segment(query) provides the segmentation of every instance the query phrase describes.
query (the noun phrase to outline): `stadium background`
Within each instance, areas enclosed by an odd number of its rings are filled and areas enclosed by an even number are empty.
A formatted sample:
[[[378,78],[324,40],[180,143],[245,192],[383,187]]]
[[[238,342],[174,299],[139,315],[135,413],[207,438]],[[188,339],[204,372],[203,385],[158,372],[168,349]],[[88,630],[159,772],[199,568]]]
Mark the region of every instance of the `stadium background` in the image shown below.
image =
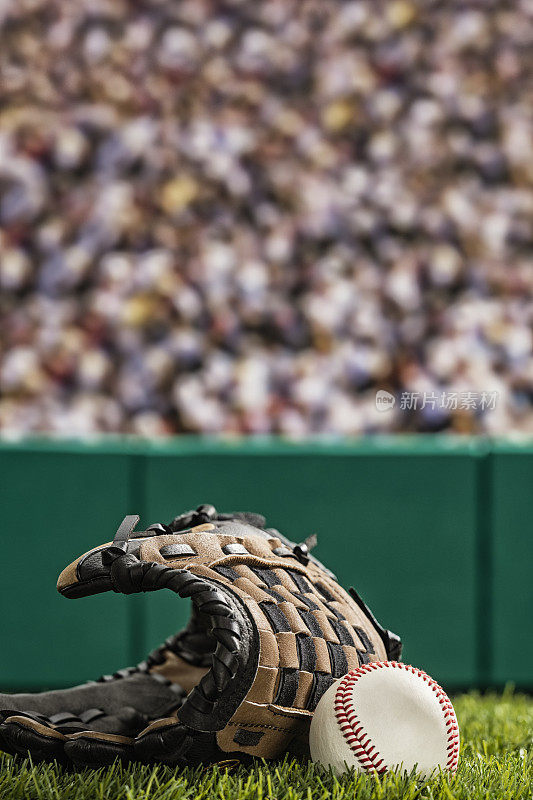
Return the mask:
[[[156,630],[153,610],[162,599],[105,597],[69,604],[53,594],[56,575],[67,560],[109,538],[123,514],[139,510],[147,524],[202,501],[269,512],[270,521],[296,536],[315,532],[344,582],[354,582],[387,625],[405,636],[408,657],[451,686],[516,683],[532,686],[530,626],[533,603],[530,538],[533,412],[531,221],[533,212],[532,2],[378,2],[323,0],[136,2],[21,0],[0,4],[0,434],[0,512],[5,566],[0,594],[4,611],[0,679],[6,688],[62,685],[123,666],[170,632],[181,611],[168,604],[169,630]],[[24,439],[46,434],[74,437],[132,433],[138,440],[56,444]],[[388,390],[398,401],[386,414],[376,409],[376,391]],[[497,396],[494,407],[482,408],[460,400],[469,394]],[[404,393],[437,400],[402,409]],[[382,439],[367,434],[409,434],[428,436]],[[184,433],[225,438],[191,440]]]

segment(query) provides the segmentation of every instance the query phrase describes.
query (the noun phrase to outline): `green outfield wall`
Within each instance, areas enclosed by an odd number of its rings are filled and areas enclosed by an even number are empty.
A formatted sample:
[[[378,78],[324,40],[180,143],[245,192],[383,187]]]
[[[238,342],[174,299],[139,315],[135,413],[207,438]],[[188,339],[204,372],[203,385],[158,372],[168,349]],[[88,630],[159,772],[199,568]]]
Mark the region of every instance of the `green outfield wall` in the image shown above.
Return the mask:
[[[76,600],[64,600],[55,590],[56,577],[64,566],[89,548],[110,540],[125,513],[140,513],[142,525],[171,519],[176,513],[209,501],[221,509],[262,511],[270,524],[298,541],[315,532],[319,538],[315,553],[337,573],[344,586],[354,585],[383,623],[403,636],[405,660],[425,669],[448,687],[502,685],[508,682],[533,689],[533,538],[529,527],[533,512],[533,446],[465,439],[420,437],[386,439],[376,438],[348,444],[318,443],[292,444],[277,441],[223,442],[183,438],[155,444],[111,439],[87,444],[64,441],[0,442],[0,516],[2,531],[0,690],[59,687],[99,676],[136,662],[187,620],[187,604],[164,592],[128,597],[109,594]]]

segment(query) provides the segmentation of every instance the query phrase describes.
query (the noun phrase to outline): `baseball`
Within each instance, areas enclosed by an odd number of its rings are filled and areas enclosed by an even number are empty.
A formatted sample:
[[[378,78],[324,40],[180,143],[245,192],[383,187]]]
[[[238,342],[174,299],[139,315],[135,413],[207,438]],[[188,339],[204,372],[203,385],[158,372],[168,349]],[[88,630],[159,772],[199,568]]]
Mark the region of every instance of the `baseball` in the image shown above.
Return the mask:
[[[337,774],[355,766],[358,770],[381,773],[400,767],[409,772],[415,767],[421,777],[427,777],[439,767],[454,772],[457,767],[459,751],[459,728],[451,701],[440,686],[423,671],[403,663],[383,661],[366,664],[352,671],[334,683],[325,693],[318,704],[310,727],[310,750],[313,761],[332,767]]]

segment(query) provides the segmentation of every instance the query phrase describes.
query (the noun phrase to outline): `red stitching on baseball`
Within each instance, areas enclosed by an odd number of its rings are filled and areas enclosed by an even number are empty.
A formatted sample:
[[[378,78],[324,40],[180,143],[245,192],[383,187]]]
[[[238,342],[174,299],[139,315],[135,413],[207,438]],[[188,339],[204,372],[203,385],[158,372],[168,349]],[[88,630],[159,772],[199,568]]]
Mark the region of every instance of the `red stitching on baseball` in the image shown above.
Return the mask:
[[[336,691],[334,707],[336,718],[342,733],[350,748],[355,754],[363,769],[369,771],[374,770],[380,773],[386,772],[386,767],[381,766],[384,760],[374,746],[368,747],[371,741],[355,711],[350,704],[353,687],[361,677],[370,672],[383,668],[391,668],[404,669],[421,678],[429,685],[436,696],[443,713],[446,727],[447,741],[447,758],[446,769],[455,772],[457,768],[459,753],[459,730],[453,706],[441,687],[426,673],[409,665],[392,661],[366,663],[350,672],[343,678]]]

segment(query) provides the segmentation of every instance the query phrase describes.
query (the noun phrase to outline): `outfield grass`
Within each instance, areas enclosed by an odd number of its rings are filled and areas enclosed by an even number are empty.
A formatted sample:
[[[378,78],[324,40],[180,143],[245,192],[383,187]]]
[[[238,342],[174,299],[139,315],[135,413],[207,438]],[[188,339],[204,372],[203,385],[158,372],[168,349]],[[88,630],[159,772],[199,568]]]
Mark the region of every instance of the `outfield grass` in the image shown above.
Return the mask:
[[[118,766],[105,770],[70,773],[54,766],[33,766],[29,761],[2,756],[0,778],[0,800],[188,800],[218,798],[222,800],[269,800],[309,800],[317,798],[376,800],[464,800],[531,800],[533,793],[533,698],[508,693],[501,696],[461,695],[454,700],[461,730],[461,758],[456,776],[449,778],[441,774],[428,781],[418,783],[415,777],[390,774],[381,779],[351,773],[339,779],[311,765],[288,761],[267,765],[259,763],[252,768],[228,772],[214,768],[175,772],[167,768],[136,767],[125,769]]]

